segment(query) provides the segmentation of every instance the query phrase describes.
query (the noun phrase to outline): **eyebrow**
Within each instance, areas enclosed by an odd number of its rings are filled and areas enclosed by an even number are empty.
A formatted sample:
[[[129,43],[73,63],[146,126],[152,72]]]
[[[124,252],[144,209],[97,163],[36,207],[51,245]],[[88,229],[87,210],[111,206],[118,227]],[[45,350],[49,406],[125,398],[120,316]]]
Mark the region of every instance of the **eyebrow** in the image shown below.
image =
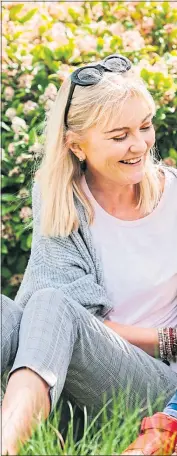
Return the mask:
[[[106,134],[107,133],[112,133],[116,131],[120,131],[124,129],[129,129],[129,127],[122,127],[120,128],[116,128],[110,131],[103,132]],[[146,118],[149,118],[152,114],[153,113],[149,113],[142,121],[141,123],[146,122],[144,121],[148,119]]]

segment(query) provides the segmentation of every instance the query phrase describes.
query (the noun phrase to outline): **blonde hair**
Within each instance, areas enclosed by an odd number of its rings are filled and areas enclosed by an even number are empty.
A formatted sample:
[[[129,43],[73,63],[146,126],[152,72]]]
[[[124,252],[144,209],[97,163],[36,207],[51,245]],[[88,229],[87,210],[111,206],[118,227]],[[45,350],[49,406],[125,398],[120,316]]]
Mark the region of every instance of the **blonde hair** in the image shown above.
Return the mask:
[[[77,230],[79,226],[79,219],[75,203],[75,195],[85,208],[88,224],[92,224],[94,217],[94,212],[90,202],[84,193],[80,184],[82,173],[81,164],[74,154],[67,145],[66,136],[67,132],[64,123],[64,114],[69,92],[71,81],[70,83],[70,75],[63,83],[59,90],[48,120],[46,130],[46,137],[44,151],[44,155],[36,177],[40,185],[42,200],[41,223],[41,233],[45,236],[69,236],[73,230]],[[121,110],[125,102],[132,96],[137,96],[146,101],[154,116],[156,110],[154,101],[151,95],[147,89],[142,79],[135,75],[133,69],[121,75],[109,72],[105,72],[101,80],[95,85],[84,87],[76,86],[73,95],[67,119],[68,129],[83,137],[87,130],[100,122],[104,126],[111,119],[118,115],[118,111]],[[142,209],[144,214],[150,213],[158,203],[161,193],[159,177],[160,162],[158,163],[154,155],[156,149],[152,149],[147,160],[145,175],[140,183],[136,185],[137,207]]]

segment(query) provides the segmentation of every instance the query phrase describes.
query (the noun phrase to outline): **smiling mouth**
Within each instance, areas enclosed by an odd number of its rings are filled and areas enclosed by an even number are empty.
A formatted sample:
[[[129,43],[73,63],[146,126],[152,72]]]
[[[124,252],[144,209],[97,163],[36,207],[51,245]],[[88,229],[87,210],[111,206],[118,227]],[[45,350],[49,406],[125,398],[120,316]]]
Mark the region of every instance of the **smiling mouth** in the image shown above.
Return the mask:
[[[142,159],[142,157],[140,158],[128,160],[122,160],[118,163],[122,163],[128,165],[135,165],[140,163]]]

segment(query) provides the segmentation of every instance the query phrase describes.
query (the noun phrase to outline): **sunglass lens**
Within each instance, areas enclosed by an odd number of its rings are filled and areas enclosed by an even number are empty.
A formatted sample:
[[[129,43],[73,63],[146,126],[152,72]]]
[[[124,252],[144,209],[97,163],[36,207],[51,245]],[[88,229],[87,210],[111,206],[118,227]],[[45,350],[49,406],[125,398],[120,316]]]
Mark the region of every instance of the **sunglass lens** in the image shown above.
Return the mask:
[[[89,68],[85,68],[78,73],[77,76],[78,80],[83,83],[87,83],[90,84],[95,83],[99,80],[100,80],[101,75],[99,70],[95,68],[87,67]]]
[[[123,57],[124,58],[113,56],[115,57],[112,57],[108,58],[104,65],[109,69],[114,72],[117,72],[122,73],[130,69],[131,68],[131,64],[129,60]]]

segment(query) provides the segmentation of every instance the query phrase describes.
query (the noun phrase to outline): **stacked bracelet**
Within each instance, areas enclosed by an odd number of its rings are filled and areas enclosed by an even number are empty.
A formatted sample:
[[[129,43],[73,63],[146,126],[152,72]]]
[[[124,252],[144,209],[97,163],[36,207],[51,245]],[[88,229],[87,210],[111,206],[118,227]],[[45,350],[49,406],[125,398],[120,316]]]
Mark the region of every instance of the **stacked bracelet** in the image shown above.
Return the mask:
[[[177,329],[175,328],[158,328],[159,349],[160,359],[161,357],[162,361],[169,365],[170,365],[170,360],[176,361],[177,351]]]

